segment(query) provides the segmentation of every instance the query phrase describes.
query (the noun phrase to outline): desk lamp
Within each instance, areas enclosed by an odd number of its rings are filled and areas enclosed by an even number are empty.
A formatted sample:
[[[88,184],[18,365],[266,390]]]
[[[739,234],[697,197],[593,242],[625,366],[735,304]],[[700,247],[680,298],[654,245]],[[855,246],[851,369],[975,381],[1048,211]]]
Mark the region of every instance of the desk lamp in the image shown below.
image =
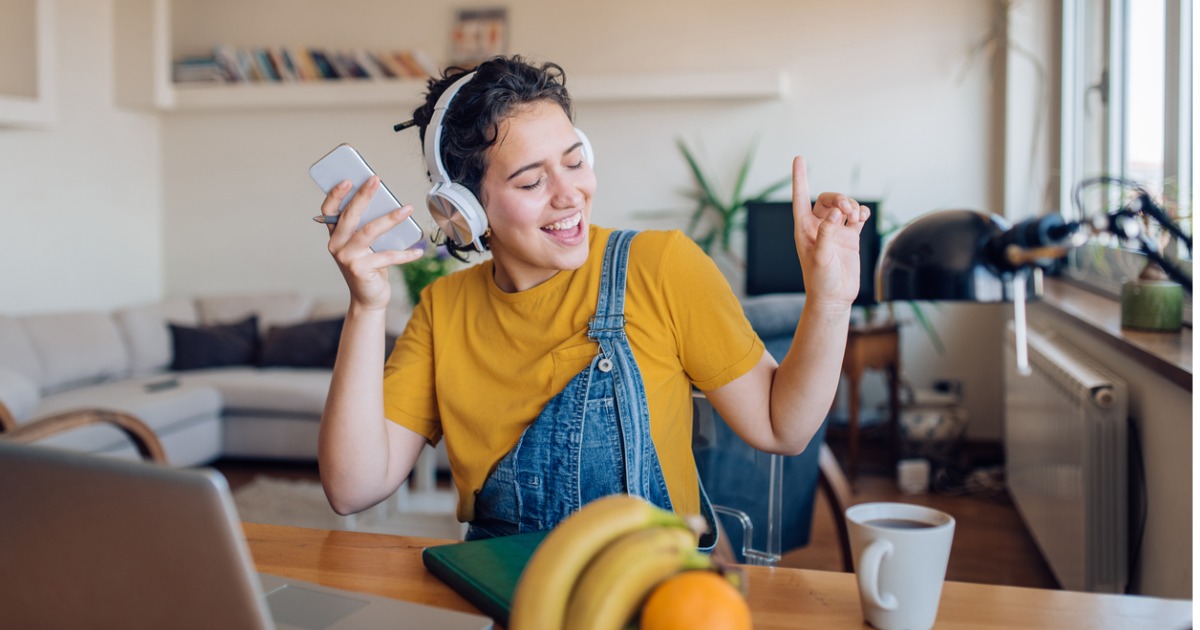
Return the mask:
[[[1191,238],[1174,225],[1145,189],[1132,184],[1135,193],[1130,201],[1118,210],[1083,220],[1066,222],[1058,213],[1029,219],[1012,226],[999,216],[968,210],[949,210],[930,213],[902,227],[885,247],[877,271],[876,293],[878,301],[960,301],[990,303],[1013,303],[1018,370],[1027,376],[1030,372],[1026,343],[1025,300],[1041,297],[1043,270],[1070,250],[1101,234],[1115,235],[1123,244],[1135,246],[1191,295],[1191,277],[1163,256],[1142,228],[1142,218],[1154,220],[1191,249]],[[1080,194],[1085,186],[1102,183],[1132,186],[1128,181],[1103,177],[1082,181],[1075,189],[1075,203],[1084,217]]]

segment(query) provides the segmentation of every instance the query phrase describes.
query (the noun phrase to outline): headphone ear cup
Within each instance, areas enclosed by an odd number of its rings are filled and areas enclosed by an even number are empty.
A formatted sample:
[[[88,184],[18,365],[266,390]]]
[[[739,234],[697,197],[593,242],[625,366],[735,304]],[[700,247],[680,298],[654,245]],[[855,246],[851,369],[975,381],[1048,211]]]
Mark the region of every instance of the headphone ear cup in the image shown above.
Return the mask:
[[[594,154],[592,146],[587,136],[582,130],[575,128],[575,131],[581,142],[584,158],[590,168],[594,166]]]
[[[475,244],[478,249],[478,238],[485,233],[488,225],[486,214],[476,197],[464,186],[451,182],[440,182],[432,188],[427,198],[427,204],[440,229],[460,246]]]

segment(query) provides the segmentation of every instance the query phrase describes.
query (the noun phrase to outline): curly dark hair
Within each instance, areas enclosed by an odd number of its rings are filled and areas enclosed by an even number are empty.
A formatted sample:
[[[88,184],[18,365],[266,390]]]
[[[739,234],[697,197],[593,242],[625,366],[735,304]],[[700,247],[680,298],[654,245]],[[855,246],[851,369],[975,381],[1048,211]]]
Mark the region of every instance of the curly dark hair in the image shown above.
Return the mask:
[[[451,66],[445,69],[440,78],[430,78],[424,104],[413,111],[413,120],[419,128],[422,147],[438,99],[446,89],[465,74],[474,70],[476,76],[460,88],[442,119],[443,132],[441,139],[442,162],[450,179],[467,188],[478,198],[486,165],[486,151],[498,141],[500,123],[524,105],[540,101],[549,101],[561,106],[569,119],[573,120],[571,99],[565,87],[565,72],[557,64],[546,62],[536,66],[519,55],[498,56],[488,60],[471,69]],[[456,258],[465,259],[464,254],[475,250],[471,246],[459,247],[446,235],[443,243]],[[481,242],[487,250],[487,238],[482,238]]]

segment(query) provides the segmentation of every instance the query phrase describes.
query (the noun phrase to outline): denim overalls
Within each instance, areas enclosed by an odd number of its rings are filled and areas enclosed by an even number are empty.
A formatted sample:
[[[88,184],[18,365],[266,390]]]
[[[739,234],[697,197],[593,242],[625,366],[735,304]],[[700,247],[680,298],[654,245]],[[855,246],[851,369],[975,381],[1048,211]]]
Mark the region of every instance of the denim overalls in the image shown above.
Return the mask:
[[[589,320],[588,337],[599,344],[599,351],[588,367],[572,378],[561,392],[551,399],[508,454],[500,460],[475,497],[475,516],[465,537],[470,540],[550,529],[589,501],[611,494],[626,493],[639,496],[668,511],[673,507],[650,434],[649,416],[643,382],[624,329],[624,302],[629,247],[635,231],[615,231],[609,237],[603,261],[596,314]],[[711,506],[701,486],[702,511],[712,533],[716,530]],[[702,547],[711,548],[713,535],[703,538]]]

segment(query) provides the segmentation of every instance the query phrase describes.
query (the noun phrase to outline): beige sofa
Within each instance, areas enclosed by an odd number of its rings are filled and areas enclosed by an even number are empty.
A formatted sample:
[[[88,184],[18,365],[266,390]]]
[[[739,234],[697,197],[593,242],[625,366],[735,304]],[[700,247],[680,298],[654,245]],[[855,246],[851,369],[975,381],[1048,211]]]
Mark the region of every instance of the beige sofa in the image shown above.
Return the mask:
[[[316,459],[317,430],[331,374],[329,367],[299,367],[295,355],[311,354],[341,327],[336,322],[345,315],[345,298],[322,299],[297,293],[181,297],[104,312],[85,311],[30,315],[0,315],[0,400],[19,426],[66,411],[100,408],[127,413],[143,421],[158,436],[170,464],[180,466],[203,464],[223,456],[262,458]],[[240,321],[243,333],[251,316],[255,318],[261,354],[240,364],[177,370],[182,353],[199,353],[188,367],[205,363],[204,355],[225,343],[219,334]],[[115,426],[97,423],[54,435],[41,441],[47,445],[101,454],[134,457],[138,456],[127,437]],[[399,335],[412,310],[404,300],[397,299],[389,313],[388,334]],[[275,365],[257,364],[274,347]],[[320,339],[309,332],[320,329]]]

